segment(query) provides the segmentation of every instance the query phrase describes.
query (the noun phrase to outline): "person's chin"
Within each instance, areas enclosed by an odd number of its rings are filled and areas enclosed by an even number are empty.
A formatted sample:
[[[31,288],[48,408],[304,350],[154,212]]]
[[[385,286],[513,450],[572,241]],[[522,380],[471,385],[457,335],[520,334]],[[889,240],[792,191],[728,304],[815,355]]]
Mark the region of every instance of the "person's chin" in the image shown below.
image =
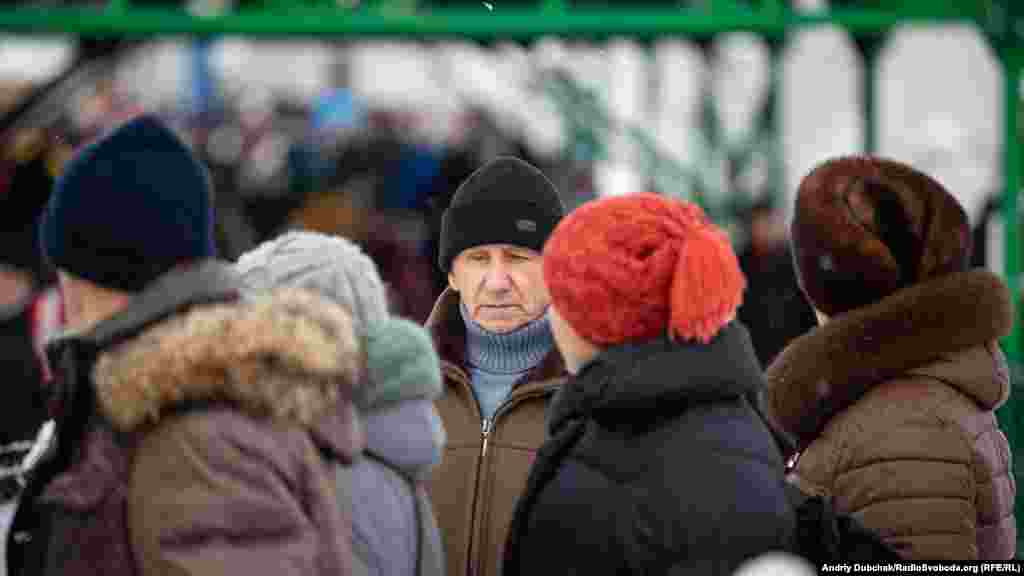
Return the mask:
[[[489,318],[482,316],[477,319],[477,323],[486,330],[495,333],[505,333],[512,332],[528,324],[530,321],[523,316],[518,315],[506,317],[493,317]]]
[[[512,332],[524,326],[527,322],[503,321],[490,321],[478,322],[480,326],[489,331],[494,333],[501,334]]]

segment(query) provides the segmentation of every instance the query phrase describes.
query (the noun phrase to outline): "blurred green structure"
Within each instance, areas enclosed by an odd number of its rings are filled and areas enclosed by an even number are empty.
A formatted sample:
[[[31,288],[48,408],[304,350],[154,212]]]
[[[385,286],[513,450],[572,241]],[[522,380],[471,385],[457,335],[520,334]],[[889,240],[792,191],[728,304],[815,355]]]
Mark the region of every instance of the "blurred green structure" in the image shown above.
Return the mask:
[[[783,37],[787,31],[804,26],[822,24],[838,25],[855,34],[877,34],[902,24],[974,20],[992,33],[1011,32],[1009,13],[1015,2],[1004,0],[977,1],[949,0],[837,1],[832,9],[802,12],[791,9],[784,0],[637,0],[509,0],[489,2],[485,0],[216,0],[184,2],[180,0],[111,0],[107,2],[66,2],[33,7],[31,1],[0,10],[0,30],[40,33],[53,32],[91,35],[134,35],[173,34],[206,35],[227,34],[273,36],[404,36],[420,38],[454,37],[481,40],[525,40],[550,35],[597,39],[620,35],[648,39],[667,35],[710,36],[726,32],[747,31],[770,37]]]
[[[112,42],[166,35],[211,36],[367,38],[372,37],[403,37],[424,40],[455,38],[487,43],[500,40],[527,42],[547,35],[595,41],[624,36],[643,41],[675,36],[694,40],[706,48],[708,40],[728,32],[752,32],[768,41],[776,71],[780,48],[792,31],[817,26],[835,26],[849,33],[863,56],[867,71],[863,88],[866,152],[877,149],[876,100],[877,56],[890,31],[899,26],[972,22],[986,36],[1003,69],[1005,113],[1004,150],[1005,279],[1019,301],[1019,273],[1018,199],[1024,162],[1019,114],[1021,76],[1024,65],[1024,0],[832,0],[828,9],[798,11],[783,0],[205,0],[114,0],[34,4],[28,1],[0,7],[0,33],[76,35],[90,40],[83,44],[97,53],[108,53]],[[576,137],[590,143],[599,155],[603,136],[610,128],[606,109],[568,77],[548,76],[542,86],[561,106]],[[635,143],[646,152],[642,163],[658,187],[667,193],[684,193],[708,206],[698,175],[661,154],[649,136],[634,127],[626,127]],[[778,76],[774,71],[768,106],[760,117],[759,137],[727,152],[735,163],[746,161],[755,147],[779,150],[772,142],[778,121],[773,102]],[[1012,401],[999,414],[1003,428],[1019,456],[1024,450],[1024,390],[1018,388]],[[1003,345],[1014,366],[1015,384],[1020,381],[1022,354],[1019,321]],[[1018,519],[1024,519],[1023,498],[1018,498]]]

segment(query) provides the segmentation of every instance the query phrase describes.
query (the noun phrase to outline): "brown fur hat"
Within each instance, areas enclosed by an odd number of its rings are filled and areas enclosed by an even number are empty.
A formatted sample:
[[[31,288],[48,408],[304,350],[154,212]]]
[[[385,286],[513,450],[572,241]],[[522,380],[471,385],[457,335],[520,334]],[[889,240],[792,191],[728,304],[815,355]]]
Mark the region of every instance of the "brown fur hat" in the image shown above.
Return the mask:
[[[826,315],[833,316],[873,303],[903,288],[928,279],[966,270],[969,265],[972,239],[967,217],[959,202],[937,181],[907,165],[883,158],[855,156],[828,160],[811,171],[800,183],[791,231],[795,264],[801,288],[814,306]]]

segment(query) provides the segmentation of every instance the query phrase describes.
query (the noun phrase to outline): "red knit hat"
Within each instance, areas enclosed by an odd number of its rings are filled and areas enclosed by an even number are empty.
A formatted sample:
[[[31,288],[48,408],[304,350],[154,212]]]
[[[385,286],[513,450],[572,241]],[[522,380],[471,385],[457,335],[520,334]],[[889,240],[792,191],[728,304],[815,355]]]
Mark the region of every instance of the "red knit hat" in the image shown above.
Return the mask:
[[[580,206],[559,224],[545,245],[543,262],[544,276],[553,304],[561,316],[587,341],[600,346],[652,339],[664,335],[707,343],[733,318],[741,301],[746,282],[727,237],[696,205],[649,193],[639,193],[593,201]]]

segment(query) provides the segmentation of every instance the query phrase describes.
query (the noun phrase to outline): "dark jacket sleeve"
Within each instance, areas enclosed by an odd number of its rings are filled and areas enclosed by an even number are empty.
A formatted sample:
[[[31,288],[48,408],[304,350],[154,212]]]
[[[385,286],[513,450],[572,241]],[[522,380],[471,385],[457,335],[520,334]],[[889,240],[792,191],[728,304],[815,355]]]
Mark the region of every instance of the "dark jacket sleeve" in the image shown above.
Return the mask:
[[[629,574],[625,564],[626,557],[620,536],[623,516],[620,512],[614,486],[600,473],[577,461],[570,460],[565,463],[551,483],[544,488],[530,514],[520,548],[520,574],[546,574],[599,576]]]
[[[161,424],[144,438],[136,453],[130,487],[130,534],[142,576],[210,576],[228,573],[249,576],[312,576],[319,573],[317,531],[301,499],[303,444],[302,435],[276,434],[239,416],[215,414],[190,414]]]

